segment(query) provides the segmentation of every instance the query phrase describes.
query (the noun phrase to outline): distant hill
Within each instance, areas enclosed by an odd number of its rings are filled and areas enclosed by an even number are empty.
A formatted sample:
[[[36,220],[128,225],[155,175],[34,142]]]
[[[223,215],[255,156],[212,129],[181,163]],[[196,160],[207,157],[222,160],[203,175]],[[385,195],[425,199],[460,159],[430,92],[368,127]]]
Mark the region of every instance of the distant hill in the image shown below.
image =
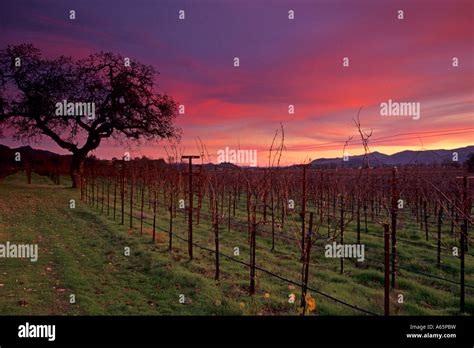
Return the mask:
[[[374,151],[368,155],[369,165],[373,167],[385,166],[400,166],[409,164],[416,165],[452,164],[453,151],[458,153],[458,163],[461,164],[466,161],[469,154],[474,152],[474,145],[470,146],[448,150],[443,149],[435,150],[414,151],[408,150],[389,155]],[[23,146],[16,148],[11,148],[0,144],[0,164],[4,167],[15,167],[22,166],[23,161],[29,161],[34,165],[36,170],[44,166],[52,165],[62,173],[67,174],[72,155],[60,155],[50,151],[35,149],[29,146]],[[348,161],[343,162],[341,157],[335,158],[322,158],[314,160],[309,164],[313,167],[322,168],[351,167],[359,167],[363,165],[363,155],[350,156]],[[217,164],[207,163],[203,165],[196,163],[196,166],[201,166],[209,170],[221,170],[237,168],[237,166],[231,163],[225,163]],[[20,152],[22,157],[22,163],[15,162],[14,157],[16,152]],[[166,165],[163,159],[149,161],[162,165]],[[178,167],[186,169],[187,163],[179,163]]]
[[[51,157],[58,158],[64,156],[69,156],[67,155],[60,155],[46,150],[34,149],[30,146],[23,146],[18,148],[10,149],[14,152],[19,152],[23,154],[21,155],[30,155],[38,157]]]
[[[13,148],[0,144],[0,161],[5,162],[14,162],[15,153],[19,152],[23,161],[27,160],[31,162],[45,162],[52,161],[52,163],[66,163],[69,165],[72,155],[61,155],[47,150],[35,149],[30,146],[22,146],[17,148]],[[219,164],[207,163],[203,165],[199,164],[196,160],[196,166],[202,166],[207,169],[211,170],[221,168],[221,169],[232,168],[236,168],[237,166],[231,163],[226,162]],[[141,160],[153,162],[162,165],[166,163],[163,159],[140,159],[138,158],[134,160]],[[185,163],[178,163],[178,166],[186,169],[188,165]]]
[[[374,167],[387,165],[388,166],[399,166],[411,164],[416,165],[451,164],[454,152],[457,152],[458,156],[458,163],[461,164],[465,161],[470,153],[474,153],[474,145],[448,150],[443,149],[418,151],[407,150],[390,155],[387,155],[376,151],[369,154],[368,157],[369,165]],[[354,156],[349,156],[348,161],[343,161],[341,157],[335,158],[322,158],[314,160],[309,164],[313,167],[359,167],[363,165],[363,161],[364,155],[358,155]]]
[[[72,155],[61,155],[48,151],[36,149],[29,146],[23,146],[16,148],[10,148],[7,146],[0,144],[0,177],[8,175],[19,170],[23,170],[28,163],[37,174],[46,175],[53,173],[65,175],[68,174]],[[20,161],[15,160],[17,151],[20,155]]]
[[[209,163],[202,165],[197,165],[202,167],[208,170],[216,170],[231,169],[240,168],[236,165],[228,162],[224,162],[217,164]]]

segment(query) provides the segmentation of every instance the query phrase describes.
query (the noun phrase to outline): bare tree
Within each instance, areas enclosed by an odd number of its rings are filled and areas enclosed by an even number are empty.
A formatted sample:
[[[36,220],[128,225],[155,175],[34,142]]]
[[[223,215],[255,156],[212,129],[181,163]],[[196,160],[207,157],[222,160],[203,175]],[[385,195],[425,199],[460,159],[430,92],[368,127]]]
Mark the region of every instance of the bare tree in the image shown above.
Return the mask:
[[[70,172],[74,187],[78,186],[85,158],[90,152],[98,147],[103,139],[111,137],[120,142],[160,139],[179,136],[180,130],[172,126],[176,114],[176,104],[171,97],[155,93],[155,77],[158,73],[153,67],[132,61],[128,65],[126,60],[119,55],[101,52],[79,60],[61,56],[55,59],[42,58],[39,50],[32,45],[23,44],[9,47],[0,51],[0,126],[13,129],[17,140],[29,141],[33,138],[46,135],[62,148],[72,152]],[[92,118],[77,114],[65,116],[57,116],[57,104],[64,101],[75,103],[93,103],[96,116]]]

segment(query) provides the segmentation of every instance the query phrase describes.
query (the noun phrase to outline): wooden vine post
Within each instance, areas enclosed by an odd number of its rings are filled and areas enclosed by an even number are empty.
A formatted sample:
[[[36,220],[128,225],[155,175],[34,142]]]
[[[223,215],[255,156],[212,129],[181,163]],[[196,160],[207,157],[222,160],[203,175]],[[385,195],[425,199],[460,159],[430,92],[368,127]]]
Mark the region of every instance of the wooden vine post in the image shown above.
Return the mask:
[[[104,194],[105,188],[105,184],[104,177],[101,178],[102,183],[101,188],[101,213],[105,212],[104,211],[104,203],[105,197],[104,199],[105,192]]]
[[[144,195],[145,185],[145,181],[146,180],[142,179],[141,192],[141,204],[140,221],[140,235],[144,234],[143,233],[143,224],[144,206]]]
[[[360,189],[358,189],[357,196],[357,244],[360,244],[361,239],[360,238],[360,202]]]
[[[255,276],[256,254],[256,225],[257,227],[256,218],[256,204],[254,204],[252,208],[252,221],[251,225],[250,246],[250,295],[254,295],[255,293]]]
[[[189,201],[188,204],[188,252],[190,260],[194,259],[193,258],[193,175],[199,174],[197,173],[193,174],[192,169],[192,160],[200,158],[200,156],[194,155],[188,156],[182,156],[181,159],[188,159],[188,196]]]
[[[397,179],[397,175],[396,168],[392,169],[391,193],[392,197],[391,208],[391,241],[392,245],[391,252],[392,253],[391,258],[392,275],[391,282],[391,286],[393,290],[396,285],[396,273],[397,251],[396,242],[397,220],[398,204],[399,194],[397,184],[398,184]]]
[[[341,193],[341,199],[340,218],[340,244],[343,245],[344,245],[344,197]],[[340,273],[343,274],[344,270],[344,257],[341,257],[340,260]]]
[[[387,316],[389,315],[389,309],[390,299],[389,295],[390,287],[390,229],[389,224],[384,224],[384,315]]]
[[[123,226],[124,222],[124,212],[125,186],[125,159],[122,160],[121,177],[121,223]]]
[[[215,244],[215,280],[219,280],[219,223],[218,206],[218,202],[216,197],[215,203],[214,224]]]
[[[301,217],[302,221],[301,238],[301,248],[302,252],[301,261],[302,259],[303,261],[305,245],[304,247],[305,239],[305,230],[306,214],[307,192],[307,187],[306,183],[307,179],[307,165],[303,165],[303,173],[302,194],[302,206]]]
[[[469,185],[468,179],[474,178],[465,176],[462,177],[463,181],[463,187],[461,200],[463,207],[463,223],[461,227],[460,244],[460,312],[463,313],[465,312],[465,253],[467,245],[466,241],[468,234],[468,227],[471,208],[471,202],[468,195]]]
[[[152,239],[154,243],[156,239],[156,221],[157,203],[157,190],[155,185],[153,192],[153,224]]]
[[[306,306],[306,299],[309,275],[310,255],[312,244],[311,237],[312,239],[313,217],[314,212],[310,212],[309,225],[308,232],[306,236],[304,255],[303,267],[302,272],[302,287],[301,304],[302,310],[301,315],[305,316]]]
[[[275,223],[274,204],[274,196],[273,191],[272,189],[271,196],[271,221],[272,239],[272,244],[271,251],[274,251],[275,249]]]
[[[118,177],[114,177],[114,194],[113,211],[113,217],[114,221],[116,217],[116,212],[117,194],[117,183]]]
[[[437,241],[437,264],[439,268],[441,265],[441,240],[442,236],[441,235],[441,231],[443,215],[443,210],[441,205],[440,205],[438,213],[438,219],[437,232],[438,236]]]
[[[110,212],[110,175],[107,175],[107,216],[109,216]]]
[[[170,193],[170,197],[169,216],[169,252],[172,252],[172,246],[173,228],[173,195],[171,191]]]
[[[232,199],[231,195],[231,191],[229,190],[228,208],[228,233],[230,233],[231,227],[231,202],[232,204],[231,199]]]
[[[130,200],[129,225],[130,229],[134,228],[133,227],[133,202],[134,184],[134,172],[132,171],[130,178]]]

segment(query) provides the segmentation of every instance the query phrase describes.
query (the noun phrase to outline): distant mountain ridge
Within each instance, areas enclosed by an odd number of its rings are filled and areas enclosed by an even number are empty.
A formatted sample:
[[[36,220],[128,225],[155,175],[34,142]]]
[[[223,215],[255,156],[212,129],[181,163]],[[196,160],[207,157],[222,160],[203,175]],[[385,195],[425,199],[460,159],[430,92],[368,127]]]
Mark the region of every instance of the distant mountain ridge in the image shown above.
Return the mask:
[[[458,159],[457,163],[461,164],[466,161],[469,154],[474,152],[474,145],[448,150],[443,149],[433,150],[427,150],[419,151],[407,150],[388,155],[375,151],[368,154],[369,166],[381,166],[385,165],[390,166],[398,165],[398,166],[411,164],[416,165],[427,165],[447,163],[452,163],[454,154],[457,153]],[[359,167],[363,165],[363,161],[364,155],[349,156],[347,161],[343,161],[342,157],[334,158],[322,158],[314,160],[309,164],[313,167],[338,167],[342,166],[347,167]]]
[[[417,151],[407,150],[388,155],[375,151],[368,154],[369,165],[373,167],[384,166],[405,165],[409,164],[418,165],[447,164],[452,164],[453,152],[458,153],[458,163],[461,164],[466,161],[469,154],[474,152],[474,145],[469,146],[447,150],[443,149]],[[17,148],[13,148],[0,144],[0,162],[5,161],[13,161],[15,152],[20,152],[23,158],[27,158],[38,161],[48,161],[52,160],[56,163],[63,163],[67,166],[71,160],[71,155],[62,155],[46,150],[35,149],[29,146],[22,146]],[[310,165],[317,168],[336,167],[359,167],[363,165],[363,161],[364,155],[349,156],[348,161],[343,161],[342,157],[332,158],[320,158],[312,161]],[[229,163],[214,164],[210,163],[202,164],[196,163],[197,166],[202,166],[209,170],[220,168],[221,169],[229,169],[236,168],[236,165]],[[154,161],[164,161],[162,159]]]

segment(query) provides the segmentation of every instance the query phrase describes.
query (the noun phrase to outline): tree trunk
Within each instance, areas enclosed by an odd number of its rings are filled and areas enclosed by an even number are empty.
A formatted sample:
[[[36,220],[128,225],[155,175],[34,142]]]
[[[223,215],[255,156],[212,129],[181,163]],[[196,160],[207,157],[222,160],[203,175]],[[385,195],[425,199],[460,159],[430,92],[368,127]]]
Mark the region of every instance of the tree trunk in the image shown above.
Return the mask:
[[[85,156],[81,154],[77,153],[73,154],[70,166],[70,174],[72,181],[72,188],[76,188],[80,187],[80,183],[83,172],[83,166],[85,158]]]

